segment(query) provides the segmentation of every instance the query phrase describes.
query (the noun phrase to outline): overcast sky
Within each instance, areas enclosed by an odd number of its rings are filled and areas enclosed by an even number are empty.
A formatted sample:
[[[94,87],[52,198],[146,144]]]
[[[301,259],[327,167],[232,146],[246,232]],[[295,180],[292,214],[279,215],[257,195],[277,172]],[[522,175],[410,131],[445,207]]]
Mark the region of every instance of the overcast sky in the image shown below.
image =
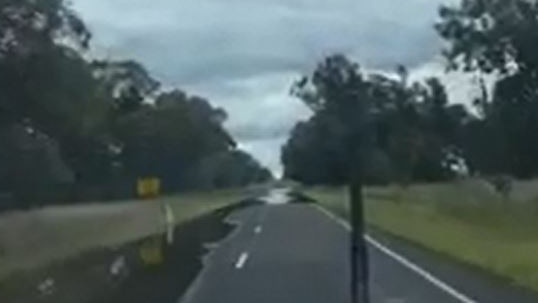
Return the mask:
[[[96,53],[111,58],[132,58],[142,62],[165,87],[176,86],[190,93],[208,97],[213,103],[226,109],[230,116],[227,127],[244,148],[277,173],[281,171],[279,156],[280,147],[287,138],[289,131],[298,120],[308,118],[309,112],[299,101],[287,96],[292,81],[312,69],[323,56],[336,52],[345,53],[369,69],[392,71],[399,62],[409,66],[415,79],[431,75],[441,75],[447,85],[453,101],[464,102],[469,98],[468,79],[457,75],[442,75],[442,63],[438,56],[441,44],[432,28],[439,4],[457,0],[213,0],[74,0],[74,7],[88,24],[94,35],[93,45]]]

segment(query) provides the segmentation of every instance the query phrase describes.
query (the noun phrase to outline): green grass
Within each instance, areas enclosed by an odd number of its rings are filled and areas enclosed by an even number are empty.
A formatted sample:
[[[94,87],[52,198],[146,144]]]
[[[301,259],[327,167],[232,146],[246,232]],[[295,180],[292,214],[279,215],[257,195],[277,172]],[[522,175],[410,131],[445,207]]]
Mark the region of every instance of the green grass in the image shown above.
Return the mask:
[[[59,260],[74,256],[81,252],[100,247],[114,247],[138,239],[165,231],[165,221],[162,209],[164,203],[169,204],[174,213],[176,225],[239,201],[260,189],[237,189],[223,190],[200,193],[192,193],[168,196],[146,201],[126,201],[114,203],[95,203],[82,205],[51,207],[22,212],[9,213],[0,216],[0,279],[4,278],[15,272],[29,270]]]
[[[368,224],[395,235],[417,243],[466,263],[481,267],[493,273],[513,280],[516,284],[538,290],[538,210],[536,198],[530,198],[526,201],[504,201],[480,182],[471,181],[451,184],[443,184],[411,187],[405,190],[396,187],[378,188],[371,188],[366,191],[366,211]],[[337,214],[345,216],[348,212],[346,191],[341,188],[315,188],[306,190],[308,194],[317,200],[324,206]]]

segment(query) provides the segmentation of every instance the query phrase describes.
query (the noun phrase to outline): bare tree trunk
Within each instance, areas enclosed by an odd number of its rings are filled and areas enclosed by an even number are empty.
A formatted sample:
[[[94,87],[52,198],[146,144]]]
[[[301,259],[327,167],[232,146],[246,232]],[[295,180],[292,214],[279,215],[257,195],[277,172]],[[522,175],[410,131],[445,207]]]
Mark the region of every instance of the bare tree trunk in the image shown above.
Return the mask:
[[[367,246],[364,235],[365,235],[364,208],[362,188],[363,187],[360,160],[362,159],[359,156],[352,164],[352,170],[350,176],[350,185],[349,185],[351,225],[352,229],[351,234],[351,252],[350,256],[351,260],[351,295],[352,303],[369,303],[369,263],[368,259]]]

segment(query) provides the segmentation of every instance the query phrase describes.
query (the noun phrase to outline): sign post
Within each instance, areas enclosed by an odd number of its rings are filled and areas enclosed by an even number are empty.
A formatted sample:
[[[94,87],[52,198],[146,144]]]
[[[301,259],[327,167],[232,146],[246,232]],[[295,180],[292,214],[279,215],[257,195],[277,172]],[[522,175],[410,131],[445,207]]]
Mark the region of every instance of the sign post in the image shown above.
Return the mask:
[[[151,267],[163,265],[165,260],[163,239],[159,236],[154,236],[140,244],[139,249],[139,256],[144,265]],[[153,199],[159,196],[161,191],[161,183],[159,178],[155,177],[144,177],[138,179],[136,183],[136,188],[137,196],[142,199]],[[163,206],[164,222],[166,226],[166,241],[168,245],[173,244],[173,234],[174,220],[173,213],[169,205],[165,204]]]

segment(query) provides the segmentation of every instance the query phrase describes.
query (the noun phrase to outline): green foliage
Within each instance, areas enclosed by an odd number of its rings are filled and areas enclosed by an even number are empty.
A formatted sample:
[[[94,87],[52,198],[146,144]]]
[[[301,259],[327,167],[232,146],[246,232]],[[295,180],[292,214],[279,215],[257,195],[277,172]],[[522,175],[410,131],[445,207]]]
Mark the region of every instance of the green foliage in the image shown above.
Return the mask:
[[[272,180],[272,174],[248,154],[240,150],[235,150],[230,152],[223,152],[218,154],[214,154],[204,159],[200,163],[196,169],[197,175],[195,181],[197,187],[204,188],[219,188],[243,186],[252,183],[260,183]]]
[[[521,0],[462,0],[458,6],[442,6],[439,10],[441,21],[435,26],[441,37],[450,43],[444,53],[451,63],[451,68],[462,67],[466,70],[479,70],[489,73],[497,71],[503,74],[511,73],[511,67],[521,70],[536,69],[538,57],[535,50],[538,39],[538,23],[536,16],[538,9],[538,5],[535,1]]]
[[[167,192],[201,187],[194,181],[206,159],[222,154],[227,160],[218,161],[214,174],[219,176],[218,187],[239,186],[271,178],[270,173],[249,156],[237,150],[235,142],[222,126],[228,116],[224,110],[212,106],[209,101],[197,96],[190,96],[178,90],[159,91],[160,85],[139,62],[131,60],[89,60],[84,52],[88,49],[91,35],[84,23],[64,0],[0,0],[0,137],[4,145],[0,149],[0,190],[14,196],[18,207],[81,200],[119,199],[133,196],[135,179],[149,175],[159,177]],[[8,207],[4,203],[0,201],[0,208]]]
[[[214,108],[205,100],[199,97],[190,97],[180,91],[176,90],[169,92],[164,92],[158,96],[154,105],[147,104],[141,109],[118,119],[116,126],[116,134],[121,143],[121,156],[126,169],[133,175],[156,175],[162,178],[166,188],[173,190],[181,189],[187,186],[197,186],[191,183],[193,178],[197,175],[196,171],[202,160],[213,155],[224,154],[234,154],[235,143],[222,126],[225,114],[222,109]],[[250,179],[240,184],[250,183]]]
[[[99,79],[101,84],[107,95],[111,96],[114,100],[114,111],[119,115],[129,113],[138,110],[142,105],[145,99],[151,96],[159,88],[160,84],[157,80],[153,79],[147,70],[139,63],[133,60],[115,61],[96,60],[91,63],[92,72],[95,78]]]
[[[468,155],[473,160],[471,164],[478,171],[498,174],[507,173],[522,177],[533,177],[538,171],[538,161],[535,155],[538,153],[538,145],[535,140],[530,140],[538,128],[537,82],[538,68],[538,54],[536,50],[538,43],[538,5],[535,1],[519,0],[462,0],[459,5],[441,7],[439,13],[441,20],[436,26],[437,31],[448,43],[444,53],[449,62],[449,67],[453,69],[461,68],[466,71],[478,71],[484,73],[495,73],[498,77],[491,99],[485,92],[476,102],[484,119],[472,125],[470,131],[476,135],[469,139]],[[473,145],[473,140],[480,141],[482,146]]]
[[[312,75],[304,78],[293,86],[292,93],[313,110],[314,115],[309,121],[298,124],[282,153],[287,176],[310,183],[344,183],[351,163],[364,162],[363,166],[379,166],[383,172],[385,181],[398,181],[405,184],[417,180],[429,181],[442,180],[454,176],[453,167],[462,161],[471,174],[499,175],[506,174],[528,179],[538,174],[538,141],[532,139],[538,128],[538,54],[535,50],[538,46],[538,5],[536,1],[518,0],[463,0],[457,5],[442,6],[439,10],[440,20],[435,27],[440,36],[447,42],[443,52],[448,62],[448,69],[475,73],[479,76],[481,96],[474,101],[478,115],[471,115],[464,106],[450,104],[444,87],[438,79],[428,79],[423,83],[408,83],[408,73],[405,67],[399,66],[396,71],[396,77],[379,74],[363,74],[358,65],[341,55],[331,56],[319,64]],[[486,86],[481,74],[494,74],[497,79],[492,92]],[[375,157],[380,164],[372,165],[371,157]],[[317,169],[309,168],[315,164]],[[362,167],[365,172],[370,168]]]
[[[297,124],[282,152],[282,158],[286,176],[307,183],[341,184],[346,182],[350,173],[350,163],[362,163],[362,173],[368,183],[383,183],[393,180],[406,183],[412,180],[437,180],[447,178],[452,174],[449,159],[459,154],[460,130],[470,117],[464,107],[456,105],[449,105],[447,95],[443,86],[437,78],[428,79],[425,84],[415,83],[407,86],[407,77],[405,68],[400,66],[398,72],[400,76],[397,80],[381,74],[363,74],[357,65],[341,55],[335,55],[327,58],[319,65],[310,78],[306,77],[295,84],[292,90],[293,94],[302,100],[314,111],[314,115],[308,121]]]

